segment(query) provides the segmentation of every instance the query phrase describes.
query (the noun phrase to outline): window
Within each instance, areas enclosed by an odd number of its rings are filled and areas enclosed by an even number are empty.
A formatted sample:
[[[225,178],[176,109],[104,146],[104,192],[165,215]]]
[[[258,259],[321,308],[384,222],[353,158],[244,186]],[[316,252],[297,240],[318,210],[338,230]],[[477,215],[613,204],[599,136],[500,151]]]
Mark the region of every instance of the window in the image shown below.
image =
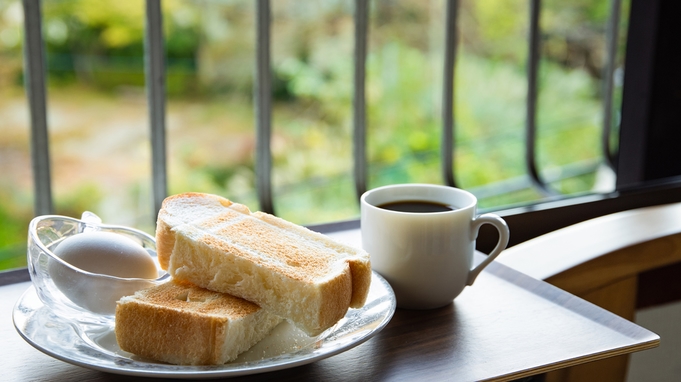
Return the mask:
[[[497,1],[399,1],[251,2],[141,1],[96,3],[88,1],[24,1],[27,24],[42,25],[42,36],[29,26],[24,37],[31,57],[25,73],[21,71],[22,2],[0,0],[0,56],[3,61],[0,148],[2,182],[0,268],[21,266],[25,256],[25,229],[35,209],[74,216],[89,208],[108,221],[153,231],[155,209],[165,192],[201,191],[218,193],[253,207],[268,209],[268,197],[277,215],[305,225],[351,220],[315,226],[320,231],[355,225],[358,211],[356,189],[398,182],[452,182],[477,194],[484,208],[496,210],[510,222],[513,243],[602,213],[681,200],[674,177],[681,174],[673,145],[679,142],[675,126],[673,85],[679,83],[673,68],[679,61],[670,37],[674,34],[670,1]],[[527,99],[533,88],[526,71],[533,47],[537,49],[536,105]],[[536,106],[535,143],[528,158],[527,112]],[[614,36],[611,76],[601,76],[607,65],[607,36]],[[354,164],[358,124],[367,145]],[[42,134],[29,141],[28,120],[12,116],[25,113]],[[442,148],[443,126],[451,126],[453,149]],[[46,86],[41,88],[39,57],[45,52]],[[528,174],[526,160],[536,167],[536,188]],[[448,94],[442,86],[453,72],[453,93]],[[613,78],[611,95],[603,91],[604,78]],[[29,142],[33,142],[36,166],[30,167]],[[252,92],[265,78],[265,86],[254,101]],[[613,132],[603,145],[603,123]],[[24,90],[39,99],[27,105]],[[366,50],[355,60],[356,48],[366,43]],[[534,25],[536,45],[526,38]],[[606,182],[605,193],[596,187],[598,179]],[[160,73],[165,82],[146,82]],[[612,111],[612,118],[604,121],[602,110]],[[617,190],[613,180],[610,161],[616,170]],[[627,56],[622,86],[625,40]],[[364,92],[355,93],[357,84],[364,84]],[[258,145],[271,148],[259,155]],[[39,103],[46,88],[45,108]],[[443,171],[442,161],[454,163]],[[455,63],[452,73],[444,63]]]

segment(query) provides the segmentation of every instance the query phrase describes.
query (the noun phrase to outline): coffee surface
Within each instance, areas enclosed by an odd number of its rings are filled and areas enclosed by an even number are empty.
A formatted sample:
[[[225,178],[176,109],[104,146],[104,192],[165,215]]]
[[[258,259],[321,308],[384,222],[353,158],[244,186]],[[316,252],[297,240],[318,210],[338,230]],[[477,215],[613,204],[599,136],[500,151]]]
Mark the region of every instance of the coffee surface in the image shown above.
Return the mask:
[[[391,202],[379,205],[377,206],[380,208],[400,212],[423,213],[444,212],[456,209],[455,207],[435,202],[418,200],[408,200],[406,201],[401,201]]]

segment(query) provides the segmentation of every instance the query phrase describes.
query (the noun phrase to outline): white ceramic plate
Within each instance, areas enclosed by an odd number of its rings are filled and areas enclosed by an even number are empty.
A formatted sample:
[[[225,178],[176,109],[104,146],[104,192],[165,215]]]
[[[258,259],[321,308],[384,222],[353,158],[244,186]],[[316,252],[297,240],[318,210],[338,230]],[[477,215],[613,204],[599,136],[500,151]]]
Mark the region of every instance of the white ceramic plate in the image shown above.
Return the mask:
[[[63,361],[84,367],[117,374],[151,377],[176,378],[213,378],[245,375],[290,368],[323,359],[350,349],[366,341],[379,332],[390,320],[396,308],[395,296],[389,285],[381,276],[374,272],[368,298],[365,306],[359,309],[350,309],[344,318],[333,327],[316,337],[309,337],[287,322],[280,324],[264,339],[232,362],[217,366],[182,366],[160,363],[144,359],[123,351],[118,347],[112,325],[84,325],[58,317],[40,301],[33,287],[29,288],[16,303],[13,313],[14,325],[22,337],[33,346],[46,354]]]

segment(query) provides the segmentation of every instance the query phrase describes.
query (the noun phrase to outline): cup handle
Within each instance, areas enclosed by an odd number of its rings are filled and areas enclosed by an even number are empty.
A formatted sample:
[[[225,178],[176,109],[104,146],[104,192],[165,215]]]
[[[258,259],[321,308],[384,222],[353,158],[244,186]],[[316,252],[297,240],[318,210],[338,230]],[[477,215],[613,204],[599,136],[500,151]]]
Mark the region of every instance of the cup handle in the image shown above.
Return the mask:
[[[484,224],[489,224],[494,226],[499,232],[499,239],[496,246],[479,265],[470,270],[468,274],[467,285],[472,285],[475,280],[481,271],[499,255],[506,247],[509,241],[510,233],[507,223],[500,217],[494,214],[483,214],[474,219],[472,222],[471,230],[472,240],[474,240],[478,235],[480,227]]]

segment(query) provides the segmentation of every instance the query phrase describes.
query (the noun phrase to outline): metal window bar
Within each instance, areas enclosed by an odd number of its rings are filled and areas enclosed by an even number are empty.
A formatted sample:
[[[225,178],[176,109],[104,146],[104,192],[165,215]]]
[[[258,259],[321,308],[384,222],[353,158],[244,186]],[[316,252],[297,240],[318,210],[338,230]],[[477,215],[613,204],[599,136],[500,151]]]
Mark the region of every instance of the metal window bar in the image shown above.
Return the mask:
[[[368,29],[368,0],[355,0],[355,8],[354,21],[355,25],[354,44],[354,84],[353,107],[353,147],[354,169],[354,177],[356,193],[358,200],[367,189],[366,128],[366,107],[365,94],[366,64]]]
[[[31,153],[33,169],[36,214],[52,214],[49,144],[47,130],[45,77],[46,73],[43,42],[40,0],[22,0],[25,14],[25,74],[31,126]],[[165,74],[161,0],[146,0],[146,62],[145,66],[151,129],[153,195],[156,213],[167,191],[165,125]],[[256,8],[256,84],[255,95],[256,127],[256,154],[257,190],[261,210],[273,213],[271,176],[272,160],[270,147],[271,125],[270,0],[258,0]],[[355,189],[359,197],[367,188],[366,131],[366,106],[365,95],[368,19],[368,0],[355,0],[355,48],[353,116],[354,130],[353,144]],[[443,99],[442,168],[445,184],[455,186],[454,161],[454,72],[456,57],[456,36],[458,0],[448,0],[446,10]],[[530,19],[526,136],[526,164],[533,185],[547,194],[555,194],[540,175],[536,165],[536,128],[537,78],[539,63],[539,23],[541,0],[530,0]],[[612,77],[615,62],[621,0],[611,0],[609,24],[604,107],[603,145],[606,161],[611,160],[610,133],[613,84]]]
[[[25,40],[24,46],[25,76],[25,85],[29,102],[29,108],[31,132],[31,151],[34,188],[34,214],[39,215],[51,214],[53,210],[52,201],[49,146],[49,140],[47,128],[46,95],[45,77],[46,73],[42,34],[42,22],[40,0],[23,0]]]
[[[163,27],[163,20],[160,0],[146,0],[145,57],[146,85],[148,97],[150,126],[151,132],[152,176],[152,192],[154,212],[153,216],[157,216],[163,200],[167,195],[166,147],[165,130],[165,104],[166,100],[165,93],[165,63]]]
[[[255,99],[256,131],[256,173],[258,197],[261,211],[274,213],[271,179],[272,166],[271,147],[271,75],[270,42],[270,0],[258,0],[256,7],[256,35],[257,43],[256,50]]]
[[[441,144],[442,168],[444,183],[449,186],[455,187],[456,183],[454,169],[454,131],[455,127],[454,106],[454,78],[456,59],[457,36],[456,31],[459,0],[448,0],[446,5],[445,36],[445,52],[444,56],[443,77],[442,114],[443,124],[442,139]]]
[[[544,194],[548,196],[557,194],[547,183],[543,178],[537,166],[536,159],[536,133],[537,129],[536,125],[537,109],[538,87],[538,80],[537,82],[540,54],[540,24],[541,0],[531,0],[530,5],[529,48],[528,53],[527,76],[527,93],[526,116],[526,153],[525,158],[528,174],[533,185]]]
[[[612,107],[614,88],[614,73],[616,64],[618,41],[619,43],[619,27],[621,8],[621,0],[611,0],[607,27],[606,32],[606,63],[604,71],[603,112],[602,149],[605,162],[611,169],[615,170],[615,154],[611,146],[611,133],[613,125],[612,120],[613,111]]]

